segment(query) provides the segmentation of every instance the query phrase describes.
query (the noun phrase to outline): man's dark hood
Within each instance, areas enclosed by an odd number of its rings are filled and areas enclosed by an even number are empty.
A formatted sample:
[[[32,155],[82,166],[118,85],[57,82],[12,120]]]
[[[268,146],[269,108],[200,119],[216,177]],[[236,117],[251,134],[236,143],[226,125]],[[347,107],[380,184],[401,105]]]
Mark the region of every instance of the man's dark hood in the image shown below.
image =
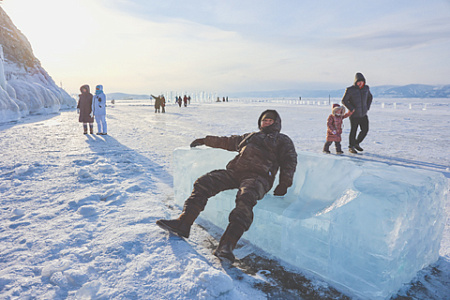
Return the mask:
[[[366,83],[366,82],[365,78],[362,73],[356,73],[354,81],[354,83],[355,87],[357,84],[355,84],[359,81],[363,81],[365,85]]]
[[[262,131],[266,133],[272,133],[277,132],[277,133],[281,131],[281,119],[277,111],[275,110],[265,110],[260,116],[258,120],[258,128]],[[269,112],[275,115],[276,117],[273,124],[264,128],[261,128],[261,121],[263,116]]]

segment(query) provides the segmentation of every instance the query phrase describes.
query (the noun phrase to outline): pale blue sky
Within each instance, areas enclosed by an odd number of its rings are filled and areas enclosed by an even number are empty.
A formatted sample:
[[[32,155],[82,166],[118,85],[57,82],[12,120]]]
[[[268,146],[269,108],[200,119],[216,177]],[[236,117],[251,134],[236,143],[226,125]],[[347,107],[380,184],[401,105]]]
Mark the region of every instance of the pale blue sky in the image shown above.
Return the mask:
[[[108,92],[157,93],[168,91],[210,91],[225,92],[289,89],[337,89],[350,85],[356,72],[363,72],[370,86],[389,84],[400,85],[413,83],[434,84],[450,84],[450,0],[348,1],[279,1],[238,1],[198,0],[192,1],[170,0],[161,1],[145,0],[4,0],[2,6],[16,25],[29,39],[36,55],[53,78],[70,92],[75,91],[84,83],[95,84],[102,83]]]

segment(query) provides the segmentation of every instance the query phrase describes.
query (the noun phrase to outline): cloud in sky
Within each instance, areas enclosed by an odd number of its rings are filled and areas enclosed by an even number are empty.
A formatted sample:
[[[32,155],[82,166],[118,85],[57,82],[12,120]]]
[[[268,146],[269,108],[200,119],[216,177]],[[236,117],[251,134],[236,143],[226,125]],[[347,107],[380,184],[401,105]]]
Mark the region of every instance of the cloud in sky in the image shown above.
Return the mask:
[[[101,82],[110,92],[119,91],[134,93],[158,93],[166,91],[213,91],[224,92],[302,88],[307,89],[343,87],[352,83],[355,72],[364,72],[370,85],[420,83],[431,84],[447,84],[450,64],[450,2],[442,0],[425,2],[418,0],[382,1],[297,1],[253,0],[243,1],[195,0],[191,1],[171,0],[162,1],[134,0],[4,0],[2,6],[18,27],[29,38],[36,55],[56,82],[62,81],[66,89],[76,92],[83,83],[97,84]]]

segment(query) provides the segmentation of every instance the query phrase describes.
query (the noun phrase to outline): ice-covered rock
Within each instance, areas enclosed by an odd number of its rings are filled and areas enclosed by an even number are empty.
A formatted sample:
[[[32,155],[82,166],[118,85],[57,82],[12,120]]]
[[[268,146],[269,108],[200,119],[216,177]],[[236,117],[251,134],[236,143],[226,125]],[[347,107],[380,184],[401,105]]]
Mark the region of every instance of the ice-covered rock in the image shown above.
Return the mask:
[[[0,122],[5,122],[17,120],[21,117],[31,113],[53,113],[66,108],[71,108],[76,106],[76,101],[66,92],[61,88],[57,86],[53,80],[43,68],[38,60],[34,55],[30,44],[26,38],[14,25],[2,8],[0,6]]]
[[[285,197],[274,197],[270,191],[254,208],[254,222],[243,238],[279,258],[297,267],[311,271],[331,282],[365,299],[384,299],[397,292],[402,284],[410,282],[418,271],[437,260],[445,222],[444,205],[447,182],[443,174],[422,170],[372,162],[360,159],[299,152],[298,165],[293,185]],[[181,207],[191,191],[193,183],[198,177],[214,169],[222,169],[237,153],[204,147],[192,149],[181,148],[174,151],[174,181],[176,202]],[[199,216],[224,229],[228,223],[228,216],[234,205],[236,190],[222,192],[210,199],[205,210]]]

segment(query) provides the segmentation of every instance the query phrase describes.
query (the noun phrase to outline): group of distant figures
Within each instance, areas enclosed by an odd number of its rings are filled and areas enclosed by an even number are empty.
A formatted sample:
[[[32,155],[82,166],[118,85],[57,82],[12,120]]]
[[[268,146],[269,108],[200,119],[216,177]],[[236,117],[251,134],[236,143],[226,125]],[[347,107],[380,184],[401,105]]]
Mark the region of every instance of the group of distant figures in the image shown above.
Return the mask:
[[[184,102],[184,107],[187,107],[188,103],[190,106],[191,97],[189,96],[184,95],[183,99],[181,96],[177,97],[176,97],[175,101],[179,106],[180,108]]]
[[[155,109],[155,113],[161,113],[159,112],[165,113],[165,109],[166,101],[165,97],[163,95],[157,96],[151,95],[151,96],[155,101],[154,105]],[[188,104],[190,104],[191,98],[190,96],[184,95],[183,99],[181,96],[177,97],[175,97],[175,104],[176,102],[180,108],[184,102],[184,107],[187,107]]]
[[[222,102],[229,102],[228,101],[228,97],[223,97]],[[220,100],[220,96],[219,98],[218,96],[216,102],[221,102]]]
[[[151,95],[151,96],[155,101],[154,105],[155,109],[155,113],[161,113],[159,112],[165,113],[165,110],[166,100],[163,94],[158,96]],[[184,95],[183,97],[179,96],[175,96],[175,103],[177,103],[179,107],[182,107],[183,104],[185,108],[189,105],[188,104],[190,105],[191,100],[191,96]],[[221,101],[219,96],[215,102],[228,102],[228,97],[223,97]]]

